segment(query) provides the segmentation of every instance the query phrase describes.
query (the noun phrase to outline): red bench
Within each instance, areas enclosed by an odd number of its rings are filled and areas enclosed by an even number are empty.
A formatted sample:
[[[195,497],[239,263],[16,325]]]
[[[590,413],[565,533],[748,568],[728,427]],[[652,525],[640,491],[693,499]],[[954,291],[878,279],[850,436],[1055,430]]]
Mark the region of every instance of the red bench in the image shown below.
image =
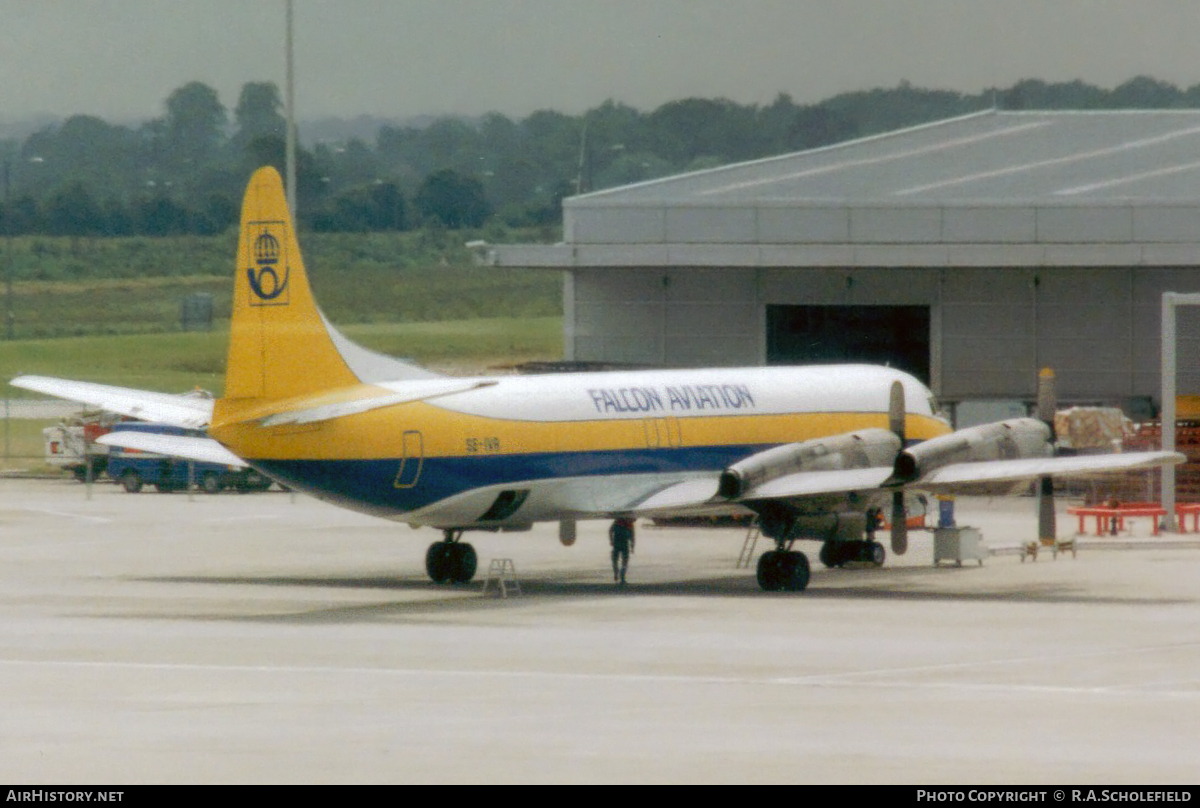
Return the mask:
[[[1115,520],[1115,532],[1123,531],[1124,527],[1124,519],[1128,517],[1143,516],[1152,517],[1152,535],[1159,535],[1159,518],[1166,515],[1166,510],[1156,503],[1122,503],[1114,507],[1101,505],[1069,508],[1068,513],[1079,517],[1079,534],[1085,533],[1085,521],[1088,516],[1096,517],[1096,536],[1104,536],[1106,525],[1111,526]]]
[[[1176,505],[1175,509],[1178,519],[1179,529],[1181,533],[1186,533],[1186,516],[1191,515],[1193,518],[1193,525],[1192,532],[1200,532],[1200,503],[1182,503]]]

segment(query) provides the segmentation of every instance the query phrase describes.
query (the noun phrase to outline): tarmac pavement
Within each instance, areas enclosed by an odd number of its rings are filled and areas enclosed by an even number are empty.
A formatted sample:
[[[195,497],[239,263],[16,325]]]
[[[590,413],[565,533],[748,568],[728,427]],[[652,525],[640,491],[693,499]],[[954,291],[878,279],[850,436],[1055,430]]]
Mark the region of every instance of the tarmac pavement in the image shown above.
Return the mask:
[[[879,568],[823,569],[814,542],[803,547],[815,567],[804,593],[763,593],[749,570],[735,568],[744,530],[656,528],[640,522],[627,588],[612,585],[605,522],[581,524],[575,547],[561,547],[553,524],[516,534],[469,534],[481,560],[477,582],[460,588],[432,585],[423,572],[424,549],[441,534],[385,522],[284,493],[201,495],[126,494],[117,487],[47,480],[0,480],[0,781],[36,783],[644,782],[1015,783],[1195,783],[1200,766],[1200,549],[1189,539],[1149,542],[1149,521],[1135,519],[1127,550],[1101,551],[1107,539],[1081,540],[1078,556],[995,556],[978,565],[933,567],[930,535],[914,533],[908,554]],[[959,500],[958,522],[980,527],[989,546],[1015,548],[1035,532],[1034,500]],[[480,594],[488,561],[512,558],[523,593],[509,598]],[[1073,534],[1078,522],[1062,513],[1060,535]]]

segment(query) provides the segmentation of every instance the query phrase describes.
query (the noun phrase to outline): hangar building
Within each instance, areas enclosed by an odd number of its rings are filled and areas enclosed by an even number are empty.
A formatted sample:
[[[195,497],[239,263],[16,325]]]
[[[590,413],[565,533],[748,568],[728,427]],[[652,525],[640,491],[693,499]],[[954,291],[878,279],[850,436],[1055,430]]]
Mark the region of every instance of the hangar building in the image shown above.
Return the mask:
[[[1200,292],[1200,111],[1013,112],[989,111],[841,144],[577,196],[564,201],[564,240],[561,244],[496,247],[490,257],[496,265],[564,270],[565,358],[657,366],[710,366],[866,361],[902,367],[927,381],[944,402],[1032,400],[1039,367],[1057,370],[1060,400],[1117,404],[1143,417],[1158,399],[1160,303],[1162,291]],[[1187,361],[1200,351],[1200,313],[1182,309],[1179,316],[1180,393],[1200,392],[1200,363]]]

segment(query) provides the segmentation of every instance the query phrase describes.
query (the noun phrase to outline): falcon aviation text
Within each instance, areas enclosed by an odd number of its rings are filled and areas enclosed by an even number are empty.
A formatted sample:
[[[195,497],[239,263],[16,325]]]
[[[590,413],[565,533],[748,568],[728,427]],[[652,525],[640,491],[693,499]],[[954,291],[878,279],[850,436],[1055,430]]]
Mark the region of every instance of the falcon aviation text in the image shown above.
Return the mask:
[[[660,389],[647,386],[639,386],[615,388],[588,388],[588,393],[597,412],[653,412],[664,411],[679,412],[713,410],[738,410],[755,407],[755,399],[745,384],[670,385]]]

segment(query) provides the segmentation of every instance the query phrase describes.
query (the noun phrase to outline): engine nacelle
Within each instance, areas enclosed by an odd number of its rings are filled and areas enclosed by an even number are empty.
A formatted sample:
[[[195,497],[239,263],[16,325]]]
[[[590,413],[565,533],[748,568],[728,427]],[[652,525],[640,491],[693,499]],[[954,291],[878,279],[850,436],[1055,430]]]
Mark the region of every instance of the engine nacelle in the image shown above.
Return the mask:
[[[789,474],[802,471],[837,470],[890,465],[901,447],[898,437],[887,429],[873,428],[849,433],[779,446],[753,455],[728,467],[719,478],[718,495],[730,499],[736,498],[767,481]]]
[[[893,479],[898,482],[911,482],[934,469],[954,463],[1045,457],[1052,454],[1051,431],[1048,425],[1034,418],[1020,418],[968,428],[922,442],[900,453],[895,460]]]

